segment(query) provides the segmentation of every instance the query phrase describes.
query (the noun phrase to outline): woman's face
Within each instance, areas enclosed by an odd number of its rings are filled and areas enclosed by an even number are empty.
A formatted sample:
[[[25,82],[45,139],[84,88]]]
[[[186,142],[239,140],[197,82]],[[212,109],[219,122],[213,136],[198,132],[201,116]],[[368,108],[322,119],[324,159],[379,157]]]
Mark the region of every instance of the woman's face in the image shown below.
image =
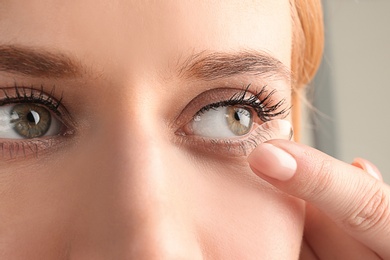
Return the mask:
[[[291,89],[289,78],[292,38],[290,5],[288,0],[227,1],[154,1],[118,0],[103,1],[89,0],[76,1],[44,0],[4,1],[0,3],[0,184],[0,254],[2,259],[187,259],[291,259],[298,258],[303,226],[303,203],[277,191],[252,173],[246,161],[244,145],[262,138],[251,129],[265,120],[288,116]]]

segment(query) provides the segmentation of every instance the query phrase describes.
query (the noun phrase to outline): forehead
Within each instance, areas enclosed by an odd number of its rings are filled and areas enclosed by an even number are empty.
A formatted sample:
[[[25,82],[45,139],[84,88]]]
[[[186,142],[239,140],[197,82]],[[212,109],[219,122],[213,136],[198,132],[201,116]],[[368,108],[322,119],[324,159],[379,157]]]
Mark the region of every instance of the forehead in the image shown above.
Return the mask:
[[[167,57],[178,56],[205,50],[220,51],[226,51],[252,49],[268,52],[288,66],[290,62],[291,43],[291,20],[289,0],[273,0],[241,1],[237,0],[211,1],[183,1],[179,0],[155,1],[143,1],[115,0],[105,1],[89,0],[71,1],[49,0],[5,0],[0,2],[0,44],[17,44],[56,49],[74,54],[81,59],[86,58],[97,64],[107,63],[111,66],[129,64],[129,65],[158,59],[166,61]]]

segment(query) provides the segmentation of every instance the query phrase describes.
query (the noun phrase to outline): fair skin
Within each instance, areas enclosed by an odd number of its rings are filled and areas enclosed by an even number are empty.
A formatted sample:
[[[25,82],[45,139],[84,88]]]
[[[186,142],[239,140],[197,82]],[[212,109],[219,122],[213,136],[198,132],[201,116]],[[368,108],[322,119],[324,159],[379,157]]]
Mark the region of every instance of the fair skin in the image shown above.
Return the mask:
[[[274,174],[280,153],[274,153],[274,165],[267,165],[268,148],[260,143],[247,160],[247,156],[223,139],[204,137],[190,127],[198,111],[210,104],[226,101],[249,85],[247,96],[255,94],[266,87],[259,100],[275,89],[268,107],[285,100],[275,113],[291,107],[291,83],[287,74],[290,67],[292,28],[289,0],[263,0],[244,4],[240,1],[203,2],[199,1],[84,1],[28,0],[0,2],[0,53],[9,60],[0,64],[0,100],[31,98],[50,111],[56,123],[67,127],[52,128],[54,134],[22,139],[1,136],[0,189],[0,257],[6,259],[296,259],[332,258],[336,254],[342,259],[390,257],[390,252],[386,245],[389,237],[388,187],[358,168],[337,161],[313,149],[290,141],[272,140],[268,142],[288,153],[291,164]],[[383,220],[376,222],[363,232],[361,226],[346,222],[348,212],[358,212],[370,193],[379,190],[385,199]],[[51,61],[51,70],[35,64],[39,57]],[[63,97],[56,113],[50,105],[51,96],[58,101]],[[291,120],[288,110],[275,117]],[[232,138],[242,143],[248,135]],[[262,120],[253,114],[255,122],[260,124]],[[2,107],[6,109],[16,105],[8,103]],[[348,199],[345,206],[340,198]]]

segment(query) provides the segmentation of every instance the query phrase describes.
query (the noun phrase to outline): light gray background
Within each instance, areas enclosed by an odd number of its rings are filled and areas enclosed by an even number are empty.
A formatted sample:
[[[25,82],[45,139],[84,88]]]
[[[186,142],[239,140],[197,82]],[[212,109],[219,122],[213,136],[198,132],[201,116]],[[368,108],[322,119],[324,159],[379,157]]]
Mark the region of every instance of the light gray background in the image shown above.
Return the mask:
[[[307,131],[311,132],[311,138],[308,142],[329,154],[349,163],[356,157],[363,157],[373,162],[381,171],[386,182],[390,184],[390,42],[390,0],[324,0],[326,46],[324,60],[319,72],[313,84],[313,88],[308,90],[308,97],[322,113],[309,113],[309,122]]]

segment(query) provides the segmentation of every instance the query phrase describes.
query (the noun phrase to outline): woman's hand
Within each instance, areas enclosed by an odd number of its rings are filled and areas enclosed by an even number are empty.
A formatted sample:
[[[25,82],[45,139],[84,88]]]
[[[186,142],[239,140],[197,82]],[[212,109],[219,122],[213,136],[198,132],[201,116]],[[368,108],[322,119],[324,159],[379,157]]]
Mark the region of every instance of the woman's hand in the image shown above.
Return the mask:
[[[382,182],[379,171],[367,161],[359,159],[354,162],[354,166],[335,159],[311,147],[289,141],[279,140],[273,140],[258,146],[250,155],[248,160],[253,171],[259,176],[280,190],[307,202],[307,209],[301,259],[390,259],[390,187]]]

